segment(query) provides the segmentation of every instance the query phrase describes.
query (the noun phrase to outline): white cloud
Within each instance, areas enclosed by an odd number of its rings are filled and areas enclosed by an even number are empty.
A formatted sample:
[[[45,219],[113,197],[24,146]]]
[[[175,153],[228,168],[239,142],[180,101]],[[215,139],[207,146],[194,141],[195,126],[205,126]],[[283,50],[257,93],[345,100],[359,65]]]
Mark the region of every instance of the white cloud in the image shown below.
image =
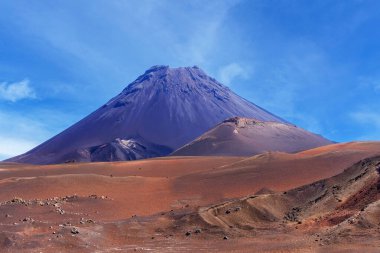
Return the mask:
[[[355,120],[360,123],[367,124],[369,124],[376,127],[380,129],[380,113],[377,113],[369,111],[356,111],[358,112],[351,113],[351,117]]]
[[[0,99],[15,102],[22,99],[34,98],[36,97],[35,93],[33,89],[29,84],[29,80],[26,79],[19,82],[11,83],[0,83]]]
[[[231,63],[227,65],[222,67],[219,71],[219,81],[224,84],[226,85],[230,85],[234,79],[239,78],[246,79],[249,77],[249,73],[248,69],[242,66],[237,63]]]

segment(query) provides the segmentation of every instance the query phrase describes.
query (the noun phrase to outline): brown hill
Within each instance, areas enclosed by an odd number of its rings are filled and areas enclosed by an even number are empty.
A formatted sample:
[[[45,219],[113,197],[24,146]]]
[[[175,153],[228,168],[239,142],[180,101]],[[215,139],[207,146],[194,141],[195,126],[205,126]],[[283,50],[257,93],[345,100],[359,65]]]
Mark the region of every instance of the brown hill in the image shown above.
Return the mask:
[[[269,151],[278,151],[292,153],[317,147],[332,144],[332,142],[322,137],[290,124],[279,122],[266,122],[255,119],[236,117],[224,121],[202,135],[193,141],[189,143],[172,153],[173,156],[183,156],[228,155],[236,155],[248,156],[258,154]]]

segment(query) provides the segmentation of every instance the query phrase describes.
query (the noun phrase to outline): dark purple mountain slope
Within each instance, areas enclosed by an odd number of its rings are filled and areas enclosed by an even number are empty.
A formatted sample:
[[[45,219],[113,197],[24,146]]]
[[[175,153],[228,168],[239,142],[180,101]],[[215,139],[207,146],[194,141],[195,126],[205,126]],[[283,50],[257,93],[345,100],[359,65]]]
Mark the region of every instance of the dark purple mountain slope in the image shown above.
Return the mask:
[[[284,120],[268,112],[234,93],[229,89],[207,75],[197,67],[171,68],[167,66],[154,66],[125,88],[122,92],[100,108],[85,118],[59,134],[28,152],[22,155],[9,159],[8,161],[38,164],[62,163],[69,161],[82,162],[80,161],[121,160],[138,159],[148,157],[166,155],[187,143],[227,118],[238,116],[253,118],[263,121],[284,122]],[[127,143],[131,141],[134,145],[122,145],[120,139]]]

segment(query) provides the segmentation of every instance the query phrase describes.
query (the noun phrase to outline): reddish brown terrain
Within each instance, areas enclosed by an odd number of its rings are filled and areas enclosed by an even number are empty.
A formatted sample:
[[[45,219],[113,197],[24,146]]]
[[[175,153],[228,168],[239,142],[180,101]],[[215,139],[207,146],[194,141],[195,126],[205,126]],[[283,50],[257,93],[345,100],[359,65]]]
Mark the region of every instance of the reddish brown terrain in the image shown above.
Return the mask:
[[[335,144],[293,154],[271,152],[249,157],[170,157],[126,162],[65,164],[55,165],[31,165],[0,162],[0,252],[196,252],[380,252],[380,213],[379,192],[380,142],[354,142],[356,143]]]
[[[213,156],[217,155],[224,156],[250,156],[263,153],[269,151],[277,151],[291,153],[298,152],[326,145],[332,144],[333,142],[324,138],[321,136],[307,131],[292,124],[282,122],[264,121],[250,118],[234,117],[225,120],[189,143],[178,149],[170,155],[177,156],[205,156],[209,155]]]

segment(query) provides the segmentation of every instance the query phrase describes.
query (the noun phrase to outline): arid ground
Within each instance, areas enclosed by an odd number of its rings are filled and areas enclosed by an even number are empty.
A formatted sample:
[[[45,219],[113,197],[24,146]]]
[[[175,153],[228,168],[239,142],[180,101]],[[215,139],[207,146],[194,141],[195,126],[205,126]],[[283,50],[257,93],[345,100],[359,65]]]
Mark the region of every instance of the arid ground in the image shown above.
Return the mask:
[[[251,157],[172,157],[124,162],[96,163],[78,163],[42,166],[10,163],[0,163],[0,252],[208,252],[380,252],[380,182],[379,178],[380,156],[380,142],[355,142],[355,143],[335,144],[294,154],[271,152]]]

